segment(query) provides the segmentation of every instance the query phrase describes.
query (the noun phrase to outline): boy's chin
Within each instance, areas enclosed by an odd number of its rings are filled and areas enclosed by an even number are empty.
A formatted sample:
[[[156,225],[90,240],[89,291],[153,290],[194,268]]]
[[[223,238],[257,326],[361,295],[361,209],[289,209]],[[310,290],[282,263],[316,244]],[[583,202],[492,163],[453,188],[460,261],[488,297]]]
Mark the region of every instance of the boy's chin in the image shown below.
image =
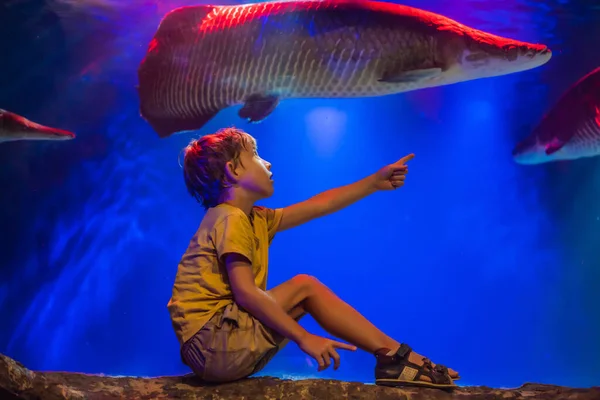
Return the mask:
[[[257,201],[261,199],[264,199],[270,197],[274,194],[274,188],[270,187],[272,188],[265,188],[260,191],[255,191],[254,194]]]
[[[271,197],[274,193],[274,188],[272,187],[268,189],[266,189],[263,193],[263,197],[268,198],[266,197]]]

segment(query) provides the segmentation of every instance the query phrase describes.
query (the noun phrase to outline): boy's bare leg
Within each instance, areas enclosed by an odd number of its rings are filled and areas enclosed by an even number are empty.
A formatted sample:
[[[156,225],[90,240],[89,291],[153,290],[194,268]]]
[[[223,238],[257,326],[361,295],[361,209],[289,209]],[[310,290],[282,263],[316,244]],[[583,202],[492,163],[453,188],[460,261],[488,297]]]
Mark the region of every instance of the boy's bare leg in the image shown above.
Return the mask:
[[[288,314],[289,315],[298,322],[307,312],[302,305],[297,305],[290,310],[286,310]]]
[[[315,278],[307,275],[299,275],[270,290],[269,293],[284,310],[291,314],[297,313],[299,307],[307,312],[330,334],[348,342],[367,352],[374,353],[383,349],[388,349],[395,352],[399,348],[400,344],[382,332],[357,311],[342,300],[329,289]],[[423,365],[423,356],[413,352],[409,355],[409,361],[418,365]],[[457,372],[449,369],[449,375],[453,378],[458,376]],[[426,376],[422,380],[430,380]]]

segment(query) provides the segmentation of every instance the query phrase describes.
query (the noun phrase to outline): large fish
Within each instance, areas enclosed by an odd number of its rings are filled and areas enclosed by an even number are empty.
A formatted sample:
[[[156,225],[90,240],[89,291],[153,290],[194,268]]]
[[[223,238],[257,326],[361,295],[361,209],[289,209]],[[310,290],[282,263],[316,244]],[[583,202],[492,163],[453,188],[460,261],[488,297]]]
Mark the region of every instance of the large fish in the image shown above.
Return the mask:
[[[471,28],[443,16],[411,7],[382,2],[351,0],[307,1],[270,2],[231,6],[198,5],[176,8],[164,16],[138,69],[141,115],[162,138],[177,132],[199,129],[221,110],[230,106],[243,104],[238,113],[240,117],[252,122],[261,121],[273,111],[280,100],[288,98],[342,98],[380,96],[528,70],[546,63],[552,56],[548,47],[504,38]]]
[[[522,164],[537,164],[561,160],[572,160],[585,157],[591,157],[600,155],[600,68],[597,68],[581,78],[566,91],[554,106],[543,118],[530,135],[516,145],[512,152],[515,162]]]
[[[31,121],[17,114],[4,110],[0,109],[0,143],[9,141],[32,140],[54,141],[63,140],[69,140],[75,138],[75,134],[71,132],[42,125]]]

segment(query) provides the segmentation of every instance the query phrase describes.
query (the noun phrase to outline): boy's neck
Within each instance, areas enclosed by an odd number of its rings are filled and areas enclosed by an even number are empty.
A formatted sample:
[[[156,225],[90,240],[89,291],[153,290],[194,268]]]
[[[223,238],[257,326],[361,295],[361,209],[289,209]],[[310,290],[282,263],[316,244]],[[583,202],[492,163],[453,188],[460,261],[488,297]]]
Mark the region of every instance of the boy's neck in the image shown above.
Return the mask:
[[[246,215],[250,216],[253,206],[257,199],[253,198],[246,193],[240,190],[236,190],[236,188],[232,188],[225,193],[220,202],[221,203],[225,203],[231,206],[236,207],[242,210]]]

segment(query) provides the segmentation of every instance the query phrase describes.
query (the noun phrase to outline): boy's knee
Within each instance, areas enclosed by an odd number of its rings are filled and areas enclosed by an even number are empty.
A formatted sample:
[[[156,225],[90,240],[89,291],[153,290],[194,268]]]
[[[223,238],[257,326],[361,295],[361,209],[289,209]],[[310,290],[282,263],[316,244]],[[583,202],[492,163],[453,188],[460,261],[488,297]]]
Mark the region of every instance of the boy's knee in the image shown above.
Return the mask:
[[[322,284],[316,277],[306,274],[299,274],[292,278],[293,282],[301,288],[305,292],[308,294],[312,292],[314,288],[318,286],[322,286]]]

